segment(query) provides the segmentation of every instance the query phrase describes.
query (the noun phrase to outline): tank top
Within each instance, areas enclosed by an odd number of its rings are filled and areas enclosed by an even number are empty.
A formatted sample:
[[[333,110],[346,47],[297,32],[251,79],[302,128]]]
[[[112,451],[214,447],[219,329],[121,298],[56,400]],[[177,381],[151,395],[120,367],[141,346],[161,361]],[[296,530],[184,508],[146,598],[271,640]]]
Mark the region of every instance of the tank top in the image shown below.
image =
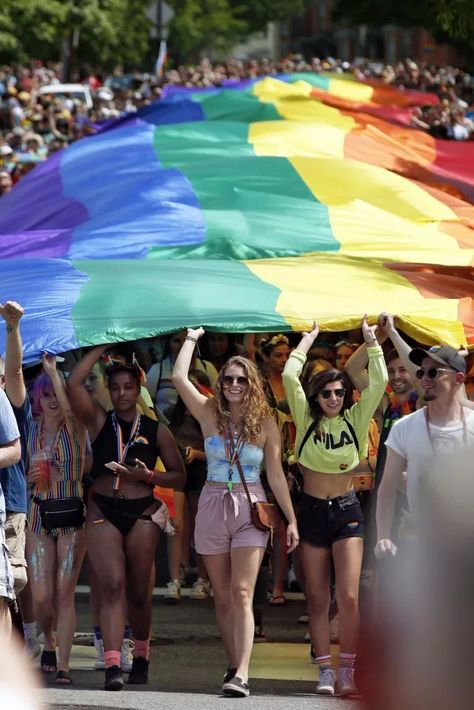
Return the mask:
[[[236,464],[230,466],[229,461],[226,455],[224,440],[221,435],[214,435],[204,439],[204,446],[207,458],[207,481],[227,483],[229,480],[229,470],[232,469],[232,479],[235,484],[241,481],[238,468]],[[260,480],[261,468],[264,456],[264,452],[262,448],[244,441],[240,454],[240,462],[245,479],[247,483],[258,483]]]
[[[114,412],[108,412],[105,423],[92,445],[93,461],[90,475],[93,479],[103,475],[115,475],[109,469],[105,468],[105,463],[112,461],[119,461],[120,457],[117,446],[117,437],[114,425]],[[140,414],[138,424],[128,447],[126,458],[137,458],[145,463],[149,470],[154,470],[158,453],[158,448],[156,442],[157,436],[158,422]],[[126,445],[132,433],[133,422],[124,421],[115,415],[117,425],[122,429],[122,441]]]

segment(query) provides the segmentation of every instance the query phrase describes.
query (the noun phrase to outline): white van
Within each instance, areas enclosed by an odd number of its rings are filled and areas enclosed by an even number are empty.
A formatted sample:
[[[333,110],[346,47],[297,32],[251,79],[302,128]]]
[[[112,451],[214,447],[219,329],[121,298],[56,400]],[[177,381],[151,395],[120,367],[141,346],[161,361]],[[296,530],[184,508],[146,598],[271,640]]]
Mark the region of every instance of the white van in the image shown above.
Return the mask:
[[[52,95],[61,98],[79,99],[88,109],[91,109],[93,105],[91,94],[88,86],[80,84],[67,84],[57,83],[59,84],[54,84],[42,86],[39,90],[39,95]]]

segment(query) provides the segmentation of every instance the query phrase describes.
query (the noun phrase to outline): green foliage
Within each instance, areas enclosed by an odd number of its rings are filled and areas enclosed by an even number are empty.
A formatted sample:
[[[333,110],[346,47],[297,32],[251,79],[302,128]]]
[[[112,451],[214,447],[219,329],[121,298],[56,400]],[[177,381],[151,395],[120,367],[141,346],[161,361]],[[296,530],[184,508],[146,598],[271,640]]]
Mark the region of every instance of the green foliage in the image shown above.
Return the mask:
[[[74,29],[79,32],[78,60],[103,65],[121,62],[128,64],[139,64],[148,51],[150,22],[145,13],[149,5],[149,0],[83,0],[79,3],[74,0],[2,0],[0,7],[0,60],[5,61],[23,61],[32,57],[40,59],[59,59],[63,37],[69,37]]]
[[[289,17],[301,15],[310,0],[167,0],[167,4],[174,10],[175,14],[169,25],[169,41],[170,53],[177,62],[186,61],[195,61],[201,52],[211,48],[223,53],[237,41],[255,32],[264,30],[269,22],[288,19]]]
[[[177,61],[193,61],[197,59],[200,51],[211,47],[216,49],[225,51],[235,38],[246,31],[246,26],[244,21],[238,18],[237,14],[231,6],[229,0],[169,0],[167,4],[174,10],[174,16],[169,23],[169,44],[170,52]]]

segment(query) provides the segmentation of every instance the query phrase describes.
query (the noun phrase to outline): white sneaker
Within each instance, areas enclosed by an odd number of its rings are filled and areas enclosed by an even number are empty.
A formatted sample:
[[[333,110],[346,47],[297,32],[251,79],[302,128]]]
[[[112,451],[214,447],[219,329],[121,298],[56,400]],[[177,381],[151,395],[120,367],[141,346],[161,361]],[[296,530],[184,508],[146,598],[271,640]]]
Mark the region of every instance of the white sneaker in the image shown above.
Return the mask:
[[[25,639],[25,649],[30,658],[34,660],[40,655],[42,649],[41,645],[36,637],[32,637],[34,638],[29,638]]]
[[[96,638],[95,633],[93,637],[94,641],[94,646],[97,653],[97,657],[94,663],[94,670],[105,670],[104,647],[103,640]]]
[[[189,596],[192,599],[198,599],[198,600],[210,598],[211,594],[211,587],[209,582],[199,577],[196,582],[192,586]]]
[[[317,694],[330,695],[334,695],[335,693],[336,676],[334,671],[330,667],[321,671],[316,692]]]
[[[173,604],[177,603],[180,599],[181,591],[181,586],[178,580],[171,580],[167,585],[167,589],[164,595],[164,599],[165,603],[169,604]]]
[[[358,695],[359,693],[354,681],[354,669],[350,668],[343,668],[345,667],[339,669],[338,676],[338,691],[341,696]]]
[[[128,639],[124,638],[121,649],[121,670],[124,672],[130,672],[132,668],[133,660],[133,652],[134,644],[132,639]]]

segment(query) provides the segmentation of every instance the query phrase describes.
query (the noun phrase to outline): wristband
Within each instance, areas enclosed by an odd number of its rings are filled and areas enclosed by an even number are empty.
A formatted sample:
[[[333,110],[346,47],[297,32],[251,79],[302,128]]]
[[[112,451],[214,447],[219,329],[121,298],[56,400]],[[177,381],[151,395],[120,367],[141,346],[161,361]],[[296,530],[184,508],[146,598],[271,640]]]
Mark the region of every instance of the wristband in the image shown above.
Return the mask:
[[[190,342],[197,343],[197,339],[192,336],[188,335],[185,338],[185,340],[192,341]]]
[[[369,346],[373,345],[374,344],[378,344],[378,342],[376,338],[374,338],[369,341],[366,341],[366,345]]]
[[[154,472],[155,471],[148,471],[146,475],[145,474],[144,482],[147,484],[153,484]]]

